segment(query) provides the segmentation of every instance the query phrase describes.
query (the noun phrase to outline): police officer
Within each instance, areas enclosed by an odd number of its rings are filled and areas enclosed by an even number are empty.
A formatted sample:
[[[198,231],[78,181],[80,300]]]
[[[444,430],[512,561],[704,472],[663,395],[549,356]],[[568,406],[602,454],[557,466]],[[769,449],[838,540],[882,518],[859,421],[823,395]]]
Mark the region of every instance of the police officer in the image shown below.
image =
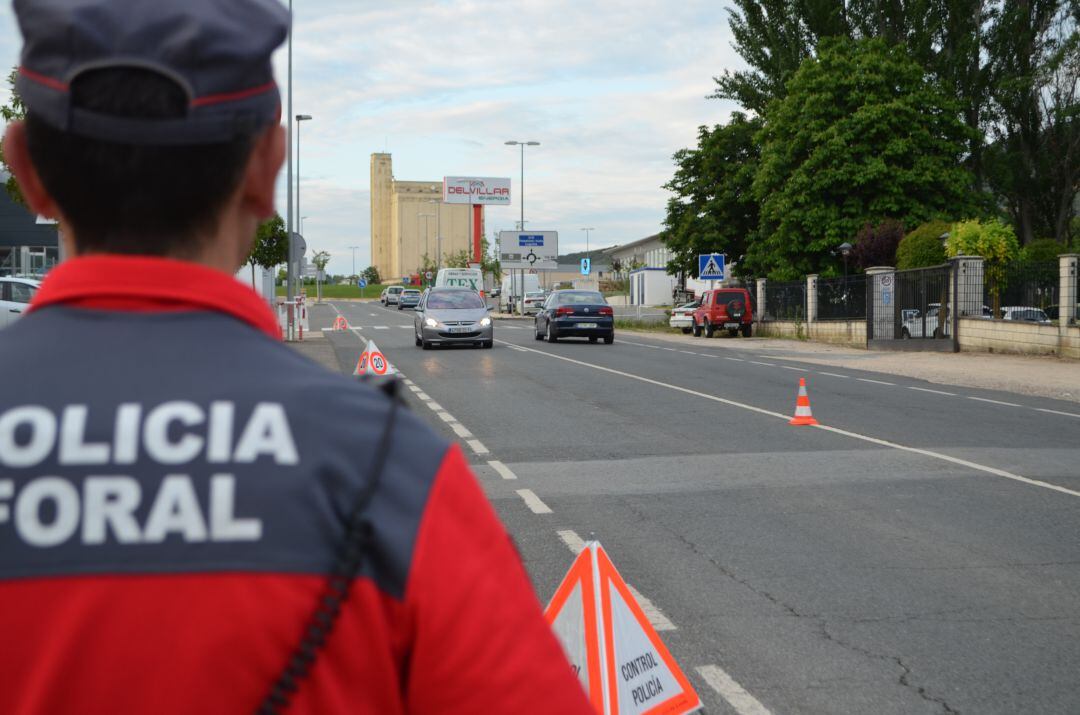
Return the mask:
[[[383,395],[316,367],[282,344],[275,318],[258,296],[232,277],[249,252],[258,223],[272,213],[275,182],[286,150],[270,56],[285,38],[289,17],[275,0],[15,0],[24,43],[16,84],[29,115],[6,130],[4,153],[33,212],[59,219],[70,259],[50,273],[29,311],[0,340],[0,713],[230,713],[245,712],[474,713],[591,712],[585,696],[544,620],[516,552],[460,453]]]

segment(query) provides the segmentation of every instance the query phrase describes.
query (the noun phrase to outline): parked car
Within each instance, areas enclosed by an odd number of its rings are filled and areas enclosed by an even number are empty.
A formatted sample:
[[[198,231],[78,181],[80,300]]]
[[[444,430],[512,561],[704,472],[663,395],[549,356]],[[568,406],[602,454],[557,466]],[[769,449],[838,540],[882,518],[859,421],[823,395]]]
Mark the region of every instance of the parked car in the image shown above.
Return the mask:
[[[1051,321],[1047,314],[1041,309],[1035,307],[1021,306],[1002,307],[1002,316],[1004,320],[1011,321],[1019,321],[1041,323],[1050,323]]]
[[[398,309],[402,310],[406,308],[415,309],[420,302],[421,298],[421,291],[417,289],[404,289],[398,297]]]
[[[547,294],[543,291],[530,291],[525,293],[524,304],[524,314],[536,314],[540,312],[547,298]]]
[[[701,304],[693,311],[691,328],[695,337],[699,337],[703,334],[707,337],[712,337],[717,330],[727,330],[732,337],[741,331],[742,335],[748,338],[752,336],[753,311],[751,295],[746,288],[723,288],[706,291],[702,294]]]
[[[563,337],[586,337],[592,344],[603,338],[605,344],[612,344],[614,340],[614,315],[613,310],[601,293],[595,291],[573,290],[559,290],[551,293],[534,320],[534,336],[536,340],[546,339],[552,343]]]
[[[385,306],[388,306],[392,304],[397,304],[400,296],[404,289],[402,286],[389,286],[382,291],[380,298],[381,303]]]
[[[414,334],[416,346],[428,349],[435,345],[470,344],[487,349],[493,347],[493,322],[485,302],[477,292],[466,288],[436,287],[425,291],[416,310],[414,321]]]
[[[36,292],[40,287],[40,281],[24,278],[0,277],[0,328],[10,325],[24,313],[33,299]]]
[[[940,338],[943,330],[945,335],[949,335],[948,322],[943,328],[939,330],[939,316],[941,308],[940,303],[931,303],[928,307],[924,318],[918,310],[913,310],[910,314],[907,310],[901,315],[910,315],[902,321],[900,337],[904,339],[929,337]]]
[[[693,320],[693,313],[701,305],[700,301],[692,301],[694,302],[685,303],[672,309],[668,325],[672,328],[680,328],[684,334],[688,334],[692,332]]]
[[[1061,305],[1051,305],[1045,309],[1046,316],[1053,322],[1060,320],[1060,313]],[[1080,303],[1077,303],[1075,315],[1080,317]]]

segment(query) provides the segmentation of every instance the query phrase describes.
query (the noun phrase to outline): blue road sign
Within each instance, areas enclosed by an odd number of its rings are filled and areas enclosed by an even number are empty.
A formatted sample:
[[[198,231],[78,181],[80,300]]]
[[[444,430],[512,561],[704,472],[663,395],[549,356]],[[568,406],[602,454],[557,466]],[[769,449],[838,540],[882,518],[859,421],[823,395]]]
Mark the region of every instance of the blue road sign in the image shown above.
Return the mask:
[[[544,247],[544,235],[535,235],[519,234],[518,239],[519,247]]]
[[[357,284],[358,288],[362,289],[367,287],[367,281],[364,279],[358,279]]]
[[[581,274],[585,276],[589,275],[591,271],[591,259],[587,257],[581,259]]]
[[[706,280],[724,280],[726,276],[726,258],[724,254],[714,254],[699,254],[698,258],[699,262],[699,279]]]

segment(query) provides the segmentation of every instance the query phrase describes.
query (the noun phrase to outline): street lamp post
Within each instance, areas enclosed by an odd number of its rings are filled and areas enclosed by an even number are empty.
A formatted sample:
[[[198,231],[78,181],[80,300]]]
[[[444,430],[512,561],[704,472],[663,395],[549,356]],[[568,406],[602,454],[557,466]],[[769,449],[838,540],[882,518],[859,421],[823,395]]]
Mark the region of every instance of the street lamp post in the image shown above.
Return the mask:
[[[304,234],[304,221],[311,216],[301,216],[299,222],[299,232],[302,237]],[[299,191],[297,195],[299,202]]]
[[[520,161],[521,173],[520,193],[521,199],[521,230],[524,231],[525,219],[525,193],[524,170],[524,154],[526,146],[539,146],[541,142],[533,141],[527,141],[509,140],[504,143],[508,146],[520,146],[521,150],[521,157]],[[525,269],[521,268],[521,274],[520,294],[520,314],[523,315],[524,305],[524,282]]]
[[[292,0],[288,0],[289,16],[287,75],[288,96],[286,117],[287,121],[287,139],[288,143],[287,156],[287,236],[288,252],[286,264],[286,291],[287,303],[286,340],[292,340],[294,332],[294,316],[295,278],[293,268],[293,254],[295,249],[293,211],[293,191],[292,187],[293,173],[292,138],[292,125],[293,119],[292,110],[293,88],[293,25]]]
[[[846,283],[848,272],[848,258],[853,249],[852,243],[844,242],[837,248],[843,257],[844,267],[844,277]]]
[[[356,251],[361,247],[357,246],[349,246],[348,249],[352,251],[352,276],[357,277],[355,260],[356,256]]]
[[[300,166],[301,165],[300,156],[301,123],[304,121],[309,121],[314,118],[310,115],[299,114],[295,117],[297,124],[296,161],[297,168],[296,185],[296,213],[300,214],[300,183],[301,185]],[[300,217],[300,234],[303,235],[303,219],[308,217]]]

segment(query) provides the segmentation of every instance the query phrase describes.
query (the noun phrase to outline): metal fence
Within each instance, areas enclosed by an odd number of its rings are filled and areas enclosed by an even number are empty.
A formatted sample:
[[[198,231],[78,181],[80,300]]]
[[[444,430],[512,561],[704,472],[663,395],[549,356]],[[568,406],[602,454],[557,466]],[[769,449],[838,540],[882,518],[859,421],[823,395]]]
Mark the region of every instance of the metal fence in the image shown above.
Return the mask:
[[[952,314],[950,307],[951,268],[947,265],[895,272],[895,307],[892,313],[894,321],[893,337],[904,339],[940,339],[952,336]]]
[[[776,283],[770,282],[766,284],[766,303],[764,311],[764,318],[772,320],[795,321],[804,321],[806,317],[806,281],[800,281],[784,283]]]
[[[817,320],[842,320],[865,319],[867,314],[866,295],[866,275],[854,275],[849,277],[830,279],[818,279],[817,284]]]
[[[986,269],[984,288],[984,300],[987,308],[984,312],[998,318],[1012,318],[1014,314],[1022,313],[1033,320],[1041,320],[1046,311],[1056,309],[1059,304],[1060,288],[1059,262],[1014,262],[998,270]],[[1010,314],[1004,314],[1007,307]]]

